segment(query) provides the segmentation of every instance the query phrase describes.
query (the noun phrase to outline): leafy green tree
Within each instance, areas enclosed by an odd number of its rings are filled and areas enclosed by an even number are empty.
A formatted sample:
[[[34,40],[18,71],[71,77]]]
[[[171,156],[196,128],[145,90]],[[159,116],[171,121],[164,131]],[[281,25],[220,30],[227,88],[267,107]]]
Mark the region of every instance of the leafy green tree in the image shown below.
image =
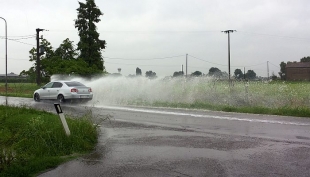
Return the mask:
[[[54,74],[72,74],[83,75],[85,76],[93,74],[92,70],[96,68],[90,68],[84,60],[80,59],[69,60],[65,60],[58,56],[55,56],[47,60],[42,60],[42,64],[45,68],[46,74],[50,76]]]
[[[208,75],[211,76],[220,77],[222,74],[221,70],[215,67],[211,67],[209,70],[209,71]]]
[[[25,70],[24,70],[20,72],[20,76],[24,75],[27,76],[28,76],[28,77],[31,82],[35,82],[36,80],[36,75],[35,71],[37,71],[33,68],[35,67],[34,66],[30,67],[27,71]]]
[[[271,79],[273,80],[277,80],[278,78],[273,71],[272,74]]]
[[[150,70],[151,71],[147,71],[145,74],[146,77],[151,78],[155,78],[156,77],[156,73]]]
[[[234,71],[234,75],[236,79],[243,79],[243,75],[244,77],[242,70],[241,69],[237,69]]]
[[[40,45],[43,45],[44,47],[45,53],[42,55],[40,55],[40,68],[42,81],[44,82],[48,80],[46,77],[48,75],[45,69],[45,67],[43,63],[45,63],[44,60],[46,60],[49,58],[53,57],[54,55],[53,47],[52,47],[50,42],[46,39],[42,39],[40,43]],[[33,47],[29,52],[29,61],[34,62],[33,66],[28,69],[27,71],[25,70],[24,70],[19,74],[22,75],[27,75],[30,79],[31,81],[35,81],[36,79],[37,58],[36,54],[36,48]]]
[[[105,40],[99,40],[99,33],[95,30],[97,30],[96,23],[100,22],[100,16],[103,15],[99,8],[95,4],[94,0],[86,0],[86,3],[79,2],[80,7],[77,9],[78,15],[75,21],[75,28],[77,28],[80,39],[77,50],[81,51],[79,57],[83,59],[88,65],[88,67],[96,69],[92,72],[96,73],[105,72],[104,62],[101,54],[101,50],[106,48],[106,44]]]
[[[304,57],[300,59],[300,62],[310,62],[310,56],[306,56],[308,57]]]
[[[202,72],[198,71],[196,71],[192,73],[191,76],[197,76],[195,77],[202,76]]]
[[[177,77],[185,75],[184,74],[184,72],[182,71],[177,71],[173,73],[173,77]]]
[[[279,75],[281,79],[282,80],[286,80],[286,63],[285,62],[281,62],[280,65],[280,70]]]
[[[248,70],[246,74],[246,78],[251,80],[256,78],[256,73],[252,70]]]
[[[61,45],[56,49],[54,54],[56,55],[54,56],[58,56],[65,60],[76,59],[78,55],[77,51],[74,46],[73,41],[70,41],[68,37],[67,39],[65,39]]]

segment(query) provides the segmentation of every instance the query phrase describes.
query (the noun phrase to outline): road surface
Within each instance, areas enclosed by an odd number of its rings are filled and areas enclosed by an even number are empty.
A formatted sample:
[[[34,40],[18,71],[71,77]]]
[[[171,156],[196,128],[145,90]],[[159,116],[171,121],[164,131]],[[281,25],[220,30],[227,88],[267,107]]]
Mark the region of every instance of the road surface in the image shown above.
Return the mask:
[[[99,143],[94,152],[78,159],[68,162],[40,175],[41,177],[64,176],[149,176],[178,176],[182,177],[195,176],[310,176],[310,119],[304,118],[273,116],[195,110],[137,107],[102,106],[70,105],[64,104],[63,111],[68,114],[82,114],[90,110],[97,121],[109,117],[110,121],[101,122]],[[49,102],[37,103],[25,99],[28,104],[39,109],[54,111],[53,104]],[[13,98],[9,101],[14,102]]]

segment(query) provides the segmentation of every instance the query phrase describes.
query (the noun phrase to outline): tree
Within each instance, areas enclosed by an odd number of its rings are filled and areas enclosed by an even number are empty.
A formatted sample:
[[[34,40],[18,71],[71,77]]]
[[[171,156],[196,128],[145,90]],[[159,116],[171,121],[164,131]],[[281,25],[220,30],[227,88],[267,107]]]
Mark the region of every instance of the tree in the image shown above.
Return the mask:
[[[234,75],[236,79],[243,79],[244,74],[243,73],[241,69],[237,69],[234,71]]]
[[[256,77],[256,73],[252,70],[248,70],[246,74],[246,78],[252,80],[250,79],[255,79]]]
[[[156,77],[156,73],[150,70],[151,71],[147,71],[145,74],[146,77],[151,78],[155,78]]]
[[[285,62],[281,62],[280,65],[280,70],[279,75],[281,79],[282,80],[286,80],[286,63]]]
[[[42,64],[44,67],[44,68],[46,75],[50,76],[54,74],[72,74],[72,73],[80,75],[88,75],[93,74],[93,70],[97,68],[90,68],[84,60],[80,59],[69,60],[65,60],[58,56],[54,56],[48,60],[42,60]]]
[[[138,66],[136,69],[136,74],[137,76],[141,76],[142,74],[142,72],[140,68]]]
[[[202,72],[198,71],[196,71],[190,75],[192,76],[196,76],[197,77],[202,75]]]
[[[222,74],[221,70],[215,67],[211,67],[209,70],[209,71],[208,75],[211,76],[220,77]]]
[[[104,62],[101,54],[101,50],[106,48],[106,44],[105,40],[99,40],[99,34],[96,30],[97,28],[95,24],[96,23],[100,22],[100,16],[103,15],[99,8],[95,4],[94,0],[86,0],[86,3],[79,2],[80,7],[77,9],[78,15],[75,21],[75,28],[77,28],[80,39],[78,43],[78,48],[77,48],[80,52],[80,57],[87,63],[88,67],[95,69],[93,72],[96,73],[105,72]]]
[[[177,71],[173,73],[173,77],[177,77],[185,75],[184,74],[184,72],[182,71]]]
[[[43,82],[47,81],[49,79],[43,79],[50,75],[47,74],[47,72],[44,63],[46,62],[44,61],[54,56],[54,52],[50,42],[47,41],[47,39],[42,39],[40,43],[40,45],[43,45],[44,47],[45,53],[42,55],[40,55],[40,73],[41,77],[43,80]],[[37,76],[36,77],[37,59],[36,52],[36,48],[32,48],[29,52],[29,61],[34,62],[33,66],[28,69],[28,71],[24,70],[19,74],[21,75],[27,75],[30,79],[31,81],[35,81]]]
[[[40,56],[41,63],[40,69],[42,78],[46,78],[45,81],[49,81],[48,80],[47,76],[51,76],[54,74],[71,74],[73,73],[83,75],[88,75],[92,74],[95,68],[89,67],[85,61],[81,59],[75,59],[76,55],[77,57],[76,50],[72,44],[73,42],[68,39],[64,40],[62,44],[53,52],[53,48],[47,40],[43,39],[41,42],[41,45],[44,45],[45,51],[44,55]],[[36,50],[37,49],[33,48],[29,51],[30,57],[29,61],[33,61],[34,65],[27,71],[23,70],[19,75],[28,75],[31,81],[35,81],[36,75]]]
[[[304,57],[300,59],[300,62],[310,62],[310,56],[306,56],[308,57]]]
[[[273,71],[272,74],[271,79],[273,80],[277,80],[278,78],[274,73]]]
[[[65,60],[67,60],[76,59],[78,55],[78,54],[74,46],[73,41],[70,41],[68,37],[67,39],[65,39],[61,45],[55,50],[55,56],[58,56]]]

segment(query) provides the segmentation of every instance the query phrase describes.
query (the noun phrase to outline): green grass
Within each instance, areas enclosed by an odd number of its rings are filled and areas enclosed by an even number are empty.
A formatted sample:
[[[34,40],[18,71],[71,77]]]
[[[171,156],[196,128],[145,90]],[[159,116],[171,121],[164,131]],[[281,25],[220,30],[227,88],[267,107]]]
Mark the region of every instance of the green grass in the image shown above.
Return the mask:
[[[260,81],[253,81],[245,82],[236,80],[230,88],[227,81],[217,81],[203,77],[201,78],[179,79],[177,78],[165,81],[158,80],[146,82],[137,82],[138,87],[133,83],[126,83],[127,80],[122,80],[123,85],[118,83],[117,87],[108,85],[107,91],[101,94],[106,96],[103,99],[126,105],[141,105],[167,107],[184,108],[203,109],[219,111],[247,113],[291,116],[304,117],[310,117],[310,82],[292,82],[278,81],[274,82]]]
[[[182,78],[165,81],[159,79],[150,81],[141,79],[125,79],[119,80],[115,79],[111,80],[104,87],[98,86],[93,88],[96,100],[103,99],[112,104],[135,105],[161,106],[172,107],[203,109],[222,111],[262,114],[267,114],[293,116],[310,117],[309,111],[310,107],[310,82],[304,82],[300,81],[296,82],[278,81],[267,82],[265,81],[253,81],[245,82],[239,81],[233,82],[233,85],[230,89],[227,81],[217,81],[204,77],[200,78],[192,78],[188,79]],[[33,91],[40,87],[35,84],[25,84],[21,83],[17,84],[9,84],[10,89],[9,96],[32,97]],[[0,84],[0,94],[4,95],[4,84]]]
[[[37,89],[41,87],[39,86],[38,86],[34,83],[8,83],[7,93],[9,93],[6,95],[13,97],[21,97],[32,98],[33,96],[33,92]],[[0,94],[1,96],[5,96],[6,94],[6,90],[5,83],[0,83]]]
[[[138,104],[136,105],[145,105],[159,107],[164,107],[181,108],[200,109],[204,109],[217,111],[234,112],[244,113],[263,114],[276,115],[287,116],[306,117],[310,117],[310,111],[309,107],[293,107],[285,106],[277,108],[270,108],[255,106],[236,106],[222,105],[218,105],[207,103],[200,102],[188,103],[177,103],[159,102],[155,102],[151,104],[144,103]]]
[[[58,116],[54,114],[25,107],[16,107],[0,105],[0,176],[32,176],[39,172],[56,166],[64,162],[73,158],[92,151],[97,142],[98,133],[96,128],[88,116],[86,115],[80,118],[66,118],[71,132],[71,136],[66,136],[60,120]]]

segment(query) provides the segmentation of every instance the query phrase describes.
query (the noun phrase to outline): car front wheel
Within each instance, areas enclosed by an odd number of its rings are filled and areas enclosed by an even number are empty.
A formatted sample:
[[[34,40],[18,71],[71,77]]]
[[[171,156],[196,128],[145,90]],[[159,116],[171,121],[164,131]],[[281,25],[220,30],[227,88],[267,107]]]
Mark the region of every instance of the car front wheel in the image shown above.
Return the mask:
[[[34,95],[34,99],[37,103],[38,102],[40,101],[40,97],[38,93],[35,93]]]
[[[61,103],[65,102],[65,99],[63,95],[61,93],[59,96],[58,94],[57,100]]]

